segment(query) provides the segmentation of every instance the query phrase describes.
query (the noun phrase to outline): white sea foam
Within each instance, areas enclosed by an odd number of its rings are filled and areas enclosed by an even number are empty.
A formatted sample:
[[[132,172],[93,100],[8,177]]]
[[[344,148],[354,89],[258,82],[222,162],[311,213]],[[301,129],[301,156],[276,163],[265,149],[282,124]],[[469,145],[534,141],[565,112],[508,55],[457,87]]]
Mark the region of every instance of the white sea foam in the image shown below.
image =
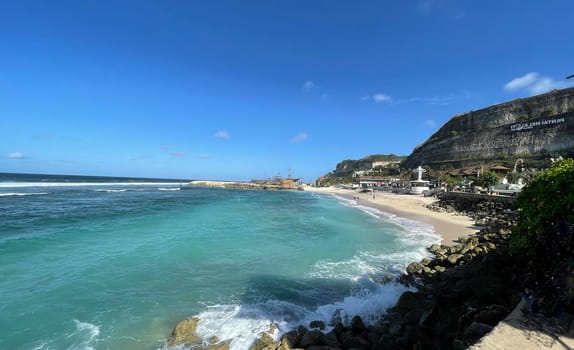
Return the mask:
[[[340,261],[325,260],[321,260],[315,263],[308,275],[309,277],[331,279],[347,279],[353,281],[357,281],[366,276],[370,278],[381,275],[396,275],[404,271],[408,263],[420,260],[429,255],[424,251],[420,251],[406,251],[394,253],[361,252],[349,259]]]
[[[231,340],[230,350],[241,350],[248,349],[256,339],[269,330],[272,324],[276,324],[278,329],[273,335],[276,340],[285,332],[295,328],[299,325],[307,325],[314,320],[321,320],[327,324],[331,324],[334,316],[339,317],[344,323],[348,324],[353,316],[358,315],[369,325],[377,322],[387,309],[395,304],[402,292],[410,289],[402,285],[396,284],[379,285],[373,283],[370,288],[361,290],[356,294],[334,303],[317,306],[313,311],[286,301],[270,300],[261,303],[242,305],[217,305],[211,306],[205,311],[196,316],[200,319],[197,329],[197,335],[206,340],[216,335],[221,340]]]
[[[441,239],[440,235],[436,234],[432,225],[416,221],[379,210],[379,209],[357,204],[357,201],[348,199],[337,195],[332,195],[338,200],[348,206],[354,207],[374,217],[394,224],[404,229],[404,232],[398,238],[404,243],[411,245],[417,245],[421,247],[421,252],[426,251],[425,247],[435,243],[440,243]]]
[[[97,325],[90,323],[81,321],[74,319],[76,330],[67,336],[70,338],[78,339],[78,344],[73,346],[69,347],[69,350],[94,350],[95,348],[93,343],[97,341],[100,334],[100,329]]]
[[[177,191],[181,189],[178,187],[171,187],[167,188],[161,187],[157,189],[160,191]]]
[[[107,192],[114,193],[121,192],[125,192],[128,190],[126,189],[99,189],[95,191],[98,192]]]
[[[48,192],[33,192],[35,193],[28,192],[30,193],[23,192],[21,193],[15,192],[13,193],[0,193],[0,197],[19,196],[23,196],[42,195],[47,195],[50,193]]]

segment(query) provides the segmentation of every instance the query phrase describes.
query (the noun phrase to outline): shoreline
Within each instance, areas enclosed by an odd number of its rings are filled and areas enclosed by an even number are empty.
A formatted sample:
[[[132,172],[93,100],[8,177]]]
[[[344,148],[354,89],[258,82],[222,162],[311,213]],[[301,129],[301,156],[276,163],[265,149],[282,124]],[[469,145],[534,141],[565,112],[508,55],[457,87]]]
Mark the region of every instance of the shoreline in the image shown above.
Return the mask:
[[[476,233],[480,229],[471,218],[464,216],[432,211],[425,206],[429,205],[439,200],[435,198],[404,194],[397,194],[381,192],[375,192],[375,199],[371,192],[363,193],[359,193],[353,190],[343,189],[331,187],[306,187],[305,191],[330,195],[337,195],[351,200],[358,197],[357,202],[361,205],[371,207],[401,217],[428,224],[433,226],[434,232],[442,238],[442,244],[447,245],[454,245],[458,239]]]

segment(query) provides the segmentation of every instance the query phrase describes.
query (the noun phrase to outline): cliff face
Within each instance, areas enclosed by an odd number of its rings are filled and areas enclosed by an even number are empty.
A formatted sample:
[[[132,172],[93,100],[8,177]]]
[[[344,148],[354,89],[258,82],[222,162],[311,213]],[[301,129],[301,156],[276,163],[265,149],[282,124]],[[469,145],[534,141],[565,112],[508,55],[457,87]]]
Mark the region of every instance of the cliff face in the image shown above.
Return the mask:
[[[454,163],[461,164],[479,162],[500,156],[551,155],[574,153],[574,88],[567,88],[524,99],[520,99],[455,116],[442,127],[424,143],[416,148],[404,163],[405,168],[413,168],[421,164],[436,167],[445,164]]]
[[[331,177],[342,177],[351,176],[355,171],[364,170],[370,170],[379,163],[384,164],[397,163],[405,159],[405,157],[392,154],[387,155],[385,154],[376,154],[374,155],[370,155],[364,158],[357,160],[344,160],[337,164],[335,170],[331,172],[326,176]]]

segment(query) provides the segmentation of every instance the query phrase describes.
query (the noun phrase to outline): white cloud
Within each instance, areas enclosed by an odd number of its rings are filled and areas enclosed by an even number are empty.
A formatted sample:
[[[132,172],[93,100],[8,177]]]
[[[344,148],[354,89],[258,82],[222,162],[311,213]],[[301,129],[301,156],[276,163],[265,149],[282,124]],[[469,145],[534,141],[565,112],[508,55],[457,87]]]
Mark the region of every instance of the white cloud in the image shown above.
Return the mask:
[[[312,81],[308,80],[303,84],[302,89],[303,91],[308,92],[312,90],[315,86],[315,83]]]
[[[209,159],[209,155],[205,154],[201,154],[197,156],[199,157],[197,158],[204,160]]]
[[[516,78],[507,83],[504,87],[505,90],[509,91],[513,91],[525,88],[534,84],[539,77],[539,74],[534,72],[530,72],[521,77]]]
[[[303,141],[307,139],[308,137],[307,133],[301,132],[300,133],[293,137],[290,141],[291,143],[295,143]]]
[[[423,125],[430,128],[434,128],[436,125],[435,121],[433,120],[428,120],[424,121]]]
[[[455,16],[455,20],[459,21],[460,20],[464,19],[466,15],[463,11],[462,13],[460,13]]]
[[[379,93],[372,96],[373,100],[377,103],[388,102],[392,101],[392,98],[389,96],[388,95]]]
[[[544,93],[550,91],[554,89],[559,89],[564,88],[571,85],[565,82],[557,81],[549,77],[543,76],[536,72],[531,72],[520,77],[513,79],[504,86],[504,90],[511,92],[523,90],[527,91],[529,94],[534,95]]]
[[[229,139],[230,135],[229,134],[226,130],[220,130],[222,131],[217,131],[214,135],[214,137],[222,139]]]
[[[14,152],[9,154],[8,153],[8,158],[13,159],[21,159],[25,158],[25,155],[23,153],[19,152]]]
[[[361,101],[366,101],[370,99],[372,97],[369,95],[367,95],[360,98]]]

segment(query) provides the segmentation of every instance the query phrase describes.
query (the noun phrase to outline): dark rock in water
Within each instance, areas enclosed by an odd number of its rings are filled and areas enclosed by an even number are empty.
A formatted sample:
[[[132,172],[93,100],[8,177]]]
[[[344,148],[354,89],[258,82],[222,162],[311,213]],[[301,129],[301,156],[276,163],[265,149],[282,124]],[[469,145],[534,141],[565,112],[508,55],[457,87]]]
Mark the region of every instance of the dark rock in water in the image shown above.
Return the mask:
[[[293,330],[283,334],[281,338],[281,345],[289,349],[297,347],[301,339],[301,335],[300,337],[298,330]]]
[[[340,344],[336,334],[333,330],[323,335],[320,339],[320,343],[330,347],[340,347],[341,344]]]
[[[361,337],[355,336],[349,338],[344,341],[342,345],[343,349],[370,349],[371,347],[371,343],[367,340]]]
[[[308,348],[312,346],[320,345],[319,341],[323,335],[322,331],[316,330],[311,330],[304,334],[299,344],[299,347],[304,348]]]
[[[196,335],[196,330],[199,320],[198,318],[194,318],[188,319],[179,322],[173,330],[168,340],[168,346],[187,345],[197,345],[201,344],[202,340],[199,336]]]
[[[308,329],[301,325],[297,328],[297,332],[299,336],[300,337],[302,338],[308,331]]]
[[[355,334],[359,334],[365,331],[366,331],[366,327],[363,321],[360,316],[354,316],[351,321],[351,323],[350,325],[352,330]]]
[[[324,330],[326,327],[324,322],[320,320],[310,321],[309,328],[312,329],[317,329]]]
[[[395,308],[398,311],[408,311],[416,308],[424,304],[426,300],[425,294],[407,291],[400,296]]]

